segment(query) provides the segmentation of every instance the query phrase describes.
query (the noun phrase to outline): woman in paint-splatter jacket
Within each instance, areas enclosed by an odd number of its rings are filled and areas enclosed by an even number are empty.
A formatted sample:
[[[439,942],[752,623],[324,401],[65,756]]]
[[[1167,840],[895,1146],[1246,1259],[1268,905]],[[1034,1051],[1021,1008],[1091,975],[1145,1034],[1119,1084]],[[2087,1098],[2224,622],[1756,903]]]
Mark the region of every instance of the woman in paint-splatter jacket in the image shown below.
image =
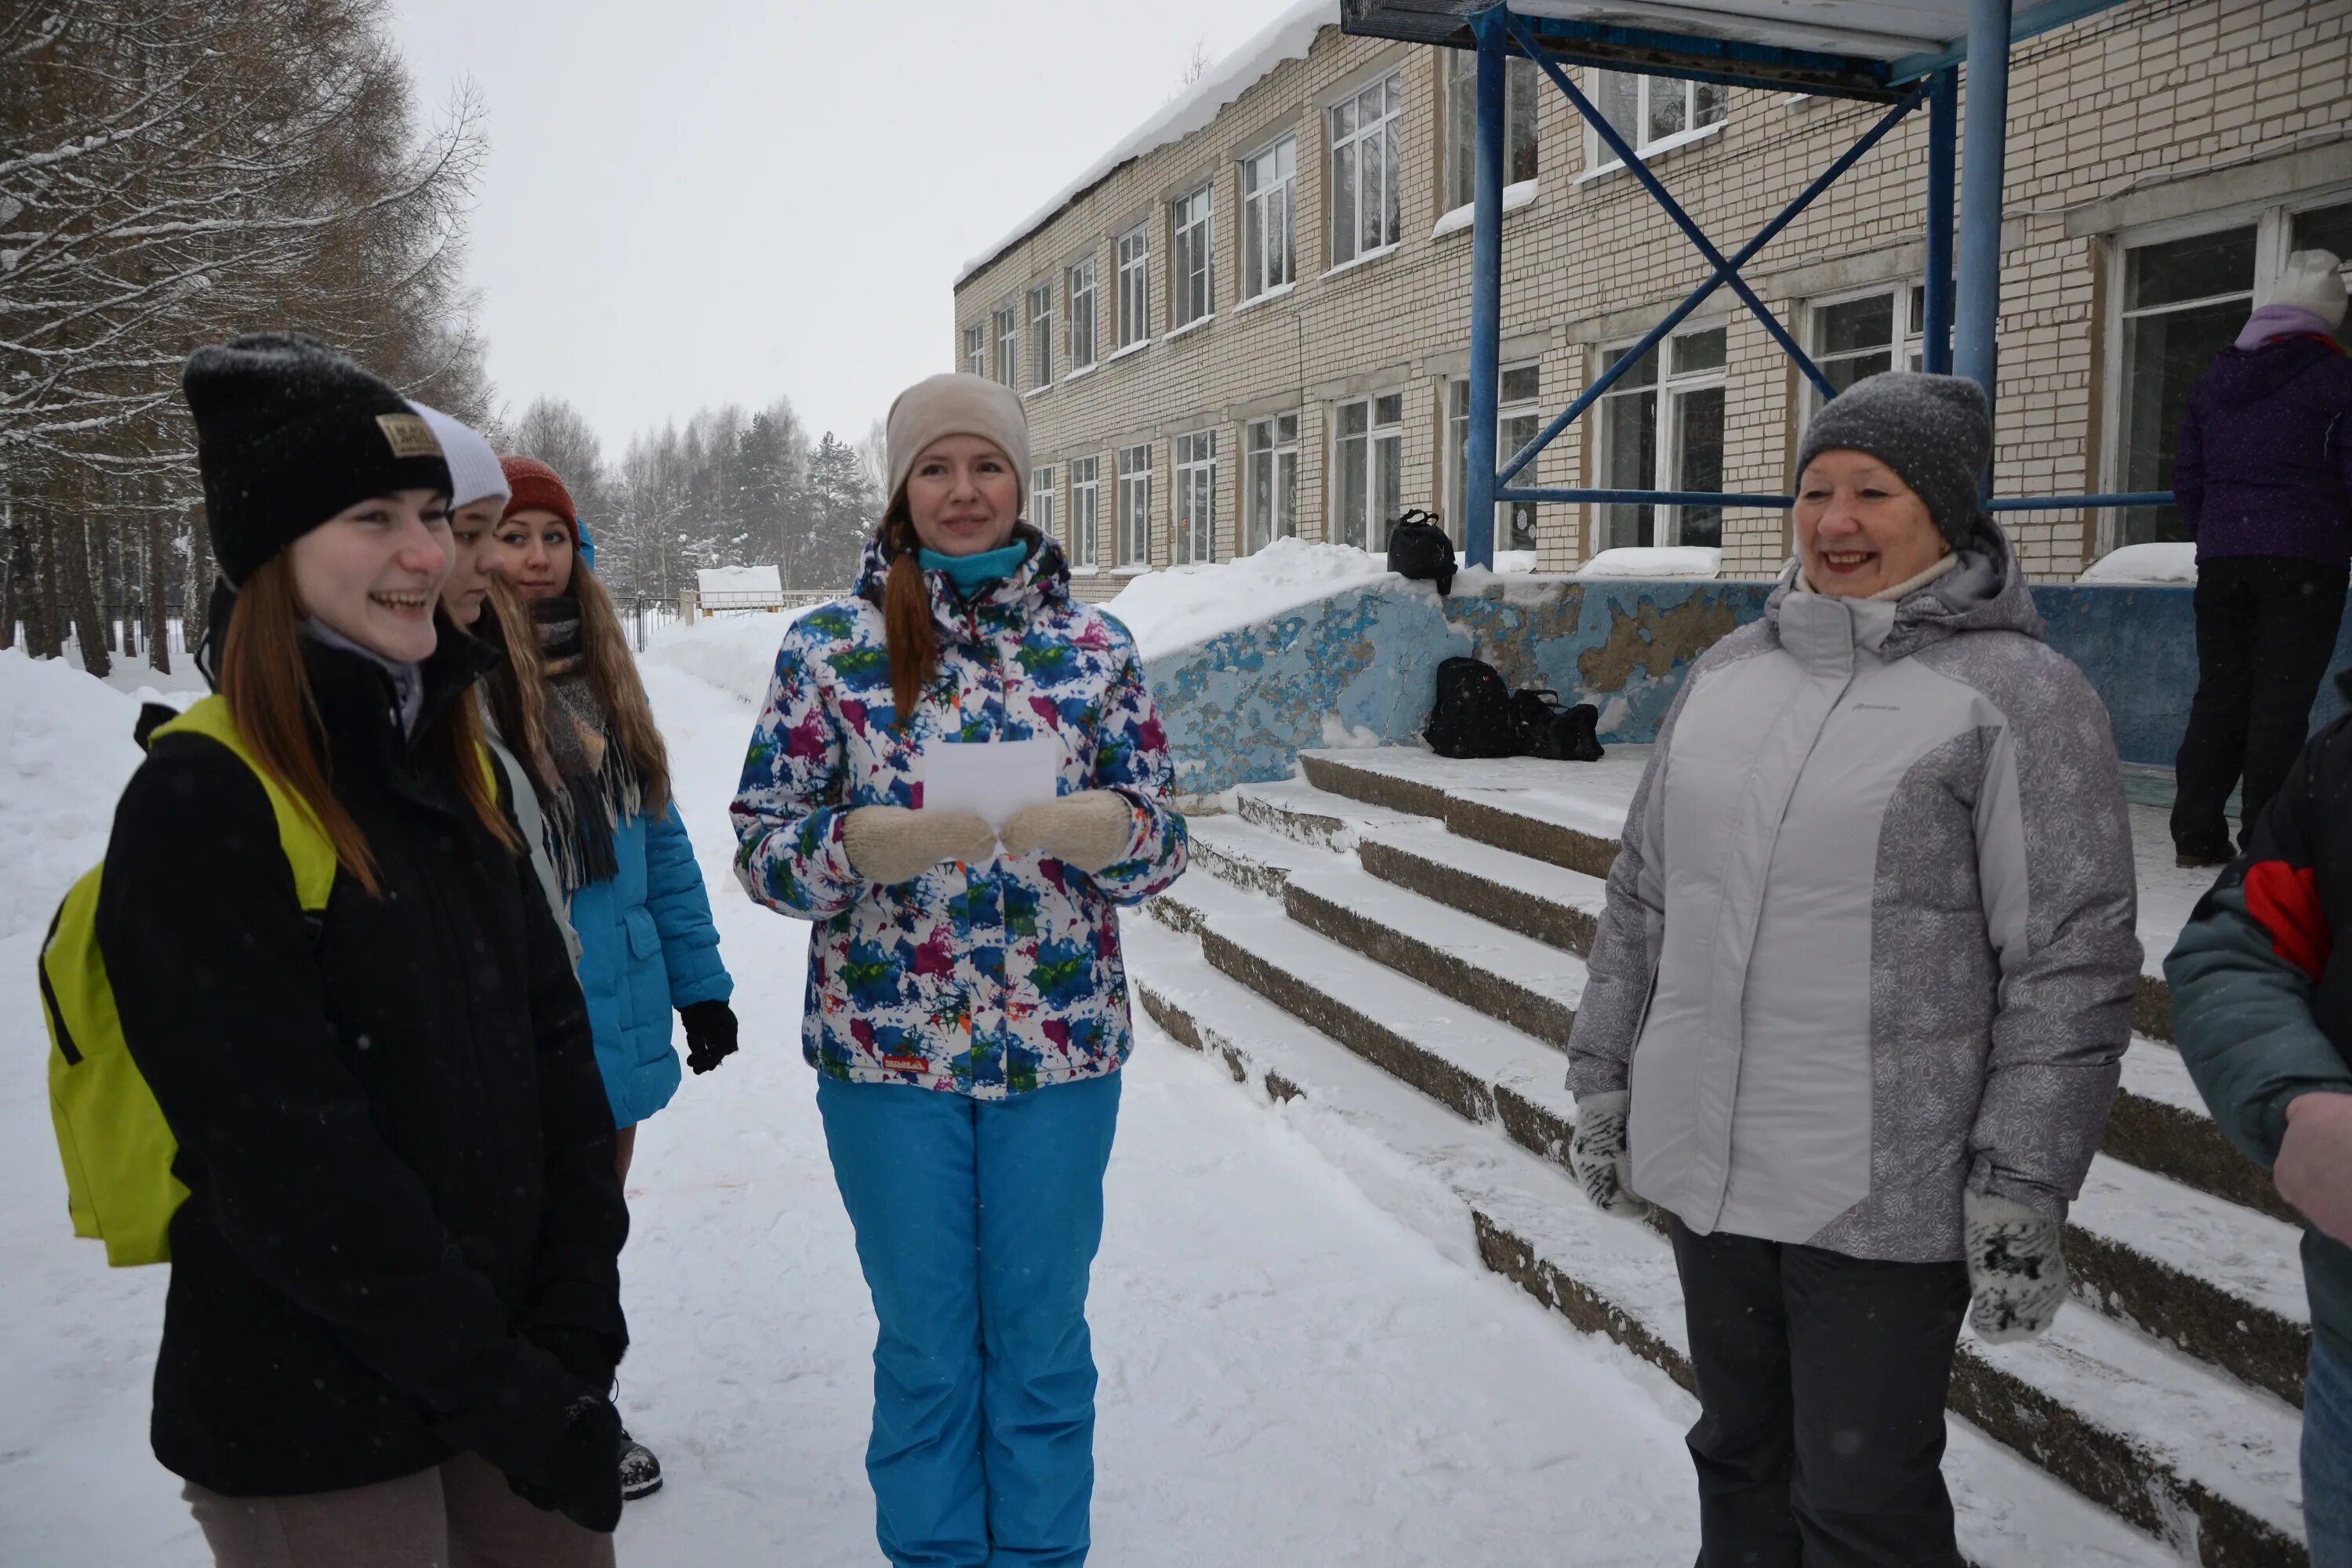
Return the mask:
[[[740,879],[756,900],[813,922],[803,1032],[833,1160],[880,1322],[874,1433],[868,1453],[882,1549],[893,1563],[1083,1562],[1091,1489],[1094,1372],[1083,1309],[1130,1026],[1117,910],[1168,886],[1186,866],[1186,825],[1168,801],[1173,767],[1132,638],[1114,621],[1070,597],[1061,551],[1020,518],[1028,437],[1017,396],[979,377],[951,374],[918,384],[895,404],[887,427],[892,496],[853,595],[804,616],[786,634],[734,805]],[[1034,738],[1059,746],[1058,799],[1015,815],[999,835],[974,815],[921,810],[925,758],[943,766],[942,745]]]

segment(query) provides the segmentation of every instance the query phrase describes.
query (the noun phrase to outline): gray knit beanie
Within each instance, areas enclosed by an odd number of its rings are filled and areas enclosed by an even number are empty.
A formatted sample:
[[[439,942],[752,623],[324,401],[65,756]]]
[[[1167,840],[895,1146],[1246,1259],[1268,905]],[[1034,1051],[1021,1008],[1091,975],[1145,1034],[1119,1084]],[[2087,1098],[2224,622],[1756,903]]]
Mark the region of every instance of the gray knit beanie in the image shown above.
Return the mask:
[[[1980,511],[1981,485],[1990,461],[1992,442],[1989,403],[1982,389],[1973,379],[1911,372],[1887,372],[1865,377],[1823,406],[1812,419],[1801,444],[1796,464],[1798,478],[1817,456],[1832,450],[1861,451],[1887,464],[1920,496],[1947,541],[1957,549],[1969,538]]]
[[[1009,387],[976,375],[960,373],[933,375],[906,389],[894,403],[887,418],[886,436],[889,500],[901,493],[918,456],[932,443],[947,436],[964,435],[983,438],[996,445],[1009,459],[1020,487],[1021,507],[1025,511],[1030,448],[1028,429],[1020,398]]]

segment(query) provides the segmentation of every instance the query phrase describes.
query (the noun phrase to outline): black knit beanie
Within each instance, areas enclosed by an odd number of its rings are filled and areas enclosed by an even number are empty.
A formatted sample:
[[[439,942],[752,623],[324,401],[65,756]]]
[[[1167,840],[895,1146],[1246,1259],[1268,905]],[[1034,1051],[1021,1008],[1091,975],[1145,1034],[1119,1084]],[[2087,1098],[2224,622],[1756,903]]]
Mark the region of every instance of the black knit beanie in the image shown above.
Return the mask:
[[[1983,390],[1973,379],[1911,372],[1887,372],[1865,377],[1823,406],[1806,430],[1797,456],[1797,476],[1821,453],[1834,450],[1858,450],[1886,463],[1920,496],[1946,540],[1957,549],[1971,537],[1980,510],[1981,485],[1990,462],[1992,442],[1990,406]]]
[[[429,426],[391,385],[313,339],[292,333],[265,333],[196,350],[184,369],[183,391],[195,422],[209,531],[220,572],[234,585],[300,536],[357,502],[406,489],[450,489],[450,469]]]

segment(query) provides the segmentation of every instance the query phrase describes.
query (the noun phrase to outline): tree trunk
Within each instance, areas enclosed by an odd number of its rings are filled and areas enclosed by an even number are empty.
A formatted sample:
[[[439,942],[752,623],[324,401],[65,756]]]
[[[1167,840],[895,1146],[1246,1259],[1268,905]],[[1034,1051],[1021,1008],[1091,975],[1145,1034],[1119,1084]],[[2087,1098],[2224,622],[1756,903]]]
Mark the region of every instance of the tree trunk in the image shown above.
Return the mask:
[[[110,481],[97,492],[107,500],[100,520],[94,524],[97,536],[93,595],[100,619],[103,640],[110,655],[130,653],[120,639],[118,628],[125,617],[126,582],[112,519],[120,488]],[[87,539],[94,525],[85,521],[83,533]]]
[[[184,618],[184,643],[193,659],[208,629],[207,620],[216,569],[202,505],[192,505],[189,511],[191,536],[190,565]]]
[[[85,672],[102,679],[111,672],[109,641],[96,598],[93,566],[80,503],[88,493],[84,486],[58,486],[55,491],[61,504],[55,523],[55,537],[58,549],[62,593]]]
[[[147,618],[147,637],[150,662],[157,673],[171,674],[171,654],[168,618],[170,571],[168,531],[163,510],[160,480],[151,479],[148,487],[149,504],[146,520],[146,581],[143,605]]]
[[[36,585],[29,603],[38,610],[37,630],[31,626],[33,617],[28,616],[28,650],[35,658],[61,658],[64,631],[56,521],[47,509],[42,509],[37,521],[37,539],[33,569]]]
[[[0,649],[16,647],[16,629],[21,617],[27,556],[21,536],[25,520],[13,497],[0,497]]]

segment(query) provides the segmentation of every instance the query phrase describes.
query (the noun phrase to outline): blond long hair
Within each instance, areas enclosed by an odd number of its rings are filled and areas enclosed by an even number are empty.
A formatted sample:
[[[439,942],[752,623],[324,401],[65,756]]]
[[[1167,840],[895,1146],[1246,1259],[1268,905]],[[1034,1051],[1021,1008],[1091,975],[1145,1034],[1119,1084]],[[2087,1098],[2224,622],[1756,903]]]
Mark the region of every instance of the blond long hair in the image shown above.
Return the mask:
[[[656,722],[618,614],[609,595],[586,562],[574,559],[570,592],[580,609],[585,675],[611,735],[637,776],[645,816],[659,816],[667,811],[672,790],[666,744]],[[515,659],[519,679],[526,668],[539,689],[538,735],[543,756],[546,730],[546,676],[535,626],[517,640],[528,648],[529,663]]]

